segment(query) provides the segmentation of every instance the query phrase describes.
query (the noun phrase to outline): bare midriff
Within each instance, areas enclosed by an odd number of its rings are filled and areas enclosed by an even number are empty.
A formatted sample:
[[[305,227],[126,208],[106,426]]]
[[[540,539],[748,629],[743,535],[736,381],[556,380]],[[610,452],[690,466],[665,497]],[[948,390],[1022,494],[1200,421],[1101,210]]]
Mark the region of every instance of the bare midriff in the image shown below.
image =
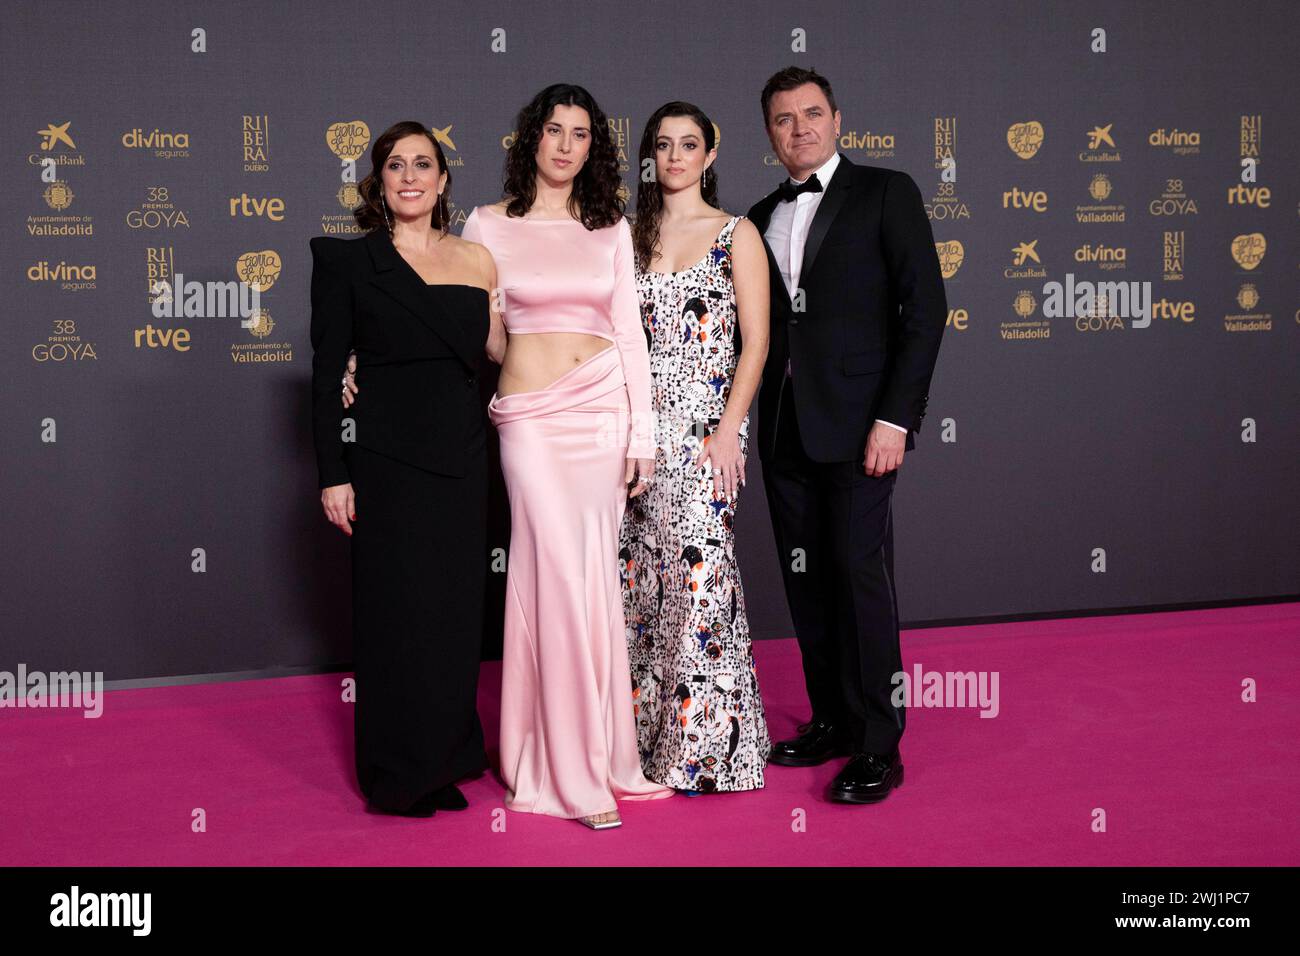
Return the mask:
[[[562,332],[509,333],[507,347],[498,382],[497,395],[501,398],[511,394],[541,390],[547,387],[576,366],[615,345],[610,339],[590,334]]]

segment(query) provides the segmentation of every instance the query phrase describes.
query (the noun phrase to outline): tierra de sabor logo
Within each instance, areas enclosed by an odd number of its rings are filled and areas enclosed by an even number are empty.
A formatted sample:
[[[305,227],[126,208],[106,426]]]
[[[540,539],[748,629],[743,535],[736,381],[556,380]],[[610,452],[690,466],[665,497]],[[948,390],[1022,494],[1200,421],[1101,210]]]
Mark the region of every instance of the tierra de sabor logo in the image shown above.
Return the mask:
[[[1035,120],[1013,123],[1008,129],[1006,137],[1008,146],[1016,156],[1023,160],[1030,160],[1037,154],[1043,143],[1045,134],[1043,125]]]
[[[1236,236],[1231,243],[1231,253],[1233,258],[1242,269],[1252,271],[1260,265],[1265,255],[1267,244],[1263,233],[1256,232]]]
[[[270,337],[276,326],[269,309],[263,305],[256,308],[240,324],[255,341],[242,340],[230,344],[231,361],[237,364],[280,364],[291,362],[293,358],[293,345],[287,341],[272,341]],[[270,249],[244,253],[238,257],[235,268],[240,284],[256,289],[259,294],[269,291],[281,275],[282,261],[277,251]]]
[[[963,244],[957,240],[950,240],[942,242],[936,242],[935,247],[941,268],[942,278],[946,280],[954,277],[960,268],[964,260],[965,252]]]
[[[371,134],[368,125],[360,120],[335,122],[328,126],[325,133],[326,145],[339,161],[339,186],[334,197],[344,212],[338,213],[326,213],[321,216],[321,231],[327,235],[360,235],[361,231],[352,213],[361,203],[356,167],[356,160],[362,156],[369,144]]]

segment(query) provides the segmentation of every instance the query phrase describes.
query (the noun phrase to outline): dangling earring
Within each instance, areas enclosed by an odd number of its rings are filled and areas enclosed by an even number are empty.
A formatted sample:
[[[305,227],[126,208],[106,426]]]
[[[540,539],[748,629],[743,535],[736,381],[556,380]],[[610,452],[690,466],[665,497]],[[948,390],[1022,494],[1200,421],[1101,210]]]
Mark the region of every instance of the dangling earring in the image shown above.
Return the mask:
[[[707,189],[708,185],[708,179],[709,169],[707,166],[702,175],[701,184],[701,191],[703,192]]]
[[[380,194],[381,192],[381,202],[388,231],[391,237],[392,231],[392,225],[387,212],[386,203],[384,196],[383,188],[381,186]]]

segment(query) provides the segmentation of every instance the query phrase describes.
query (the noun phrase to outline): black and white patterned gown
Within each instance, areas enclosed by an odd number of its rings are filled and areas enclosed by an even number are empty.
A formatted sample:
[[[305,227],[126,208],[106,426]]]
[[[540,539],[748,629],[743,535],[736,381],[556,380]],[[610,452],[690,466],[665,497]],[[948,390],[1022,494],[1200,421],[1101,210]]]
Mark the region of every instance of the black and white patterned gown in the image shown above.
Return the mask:
[[[653,408],[658,446],[653,484],[628,504],[620,534],[620,561],[628,650],[642,770],[650,780],[683,790],[711,792],[762,788],[770,743],[751,650],[751,641],[734,545],[735,498],[715,494],[710,462],[697,469],[691,464],[726,407],[737,362],[737,322],[731,267],[731,238],[738,216],[727,221],[705,257],[684,271],[668,274],[637,270],[636,281],[650,354]],[[741,453],[747,455],[748,415],[739,428]]]

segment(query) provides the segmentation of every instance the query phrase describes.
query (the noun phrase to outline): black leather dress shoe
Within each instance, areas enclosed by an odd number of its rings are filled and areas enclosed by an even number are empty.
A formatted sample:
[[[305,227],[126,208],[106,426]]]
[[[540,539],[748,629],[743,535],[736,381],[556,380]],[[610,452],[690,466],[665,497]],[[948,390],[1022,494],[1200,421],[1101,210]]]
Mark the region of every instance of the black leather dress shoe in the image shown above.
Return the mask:
[[[773,744],[768,761],[780,765],[801,767],[818,765],[836,756],[847,756],[851,751],[838,728],[826,722],[815,719],[801,726],[798,737]]]
[[[434,805],[437,809],[450,810],[465,810],[469,805],[467,800],[461,791],[453,784],[448,784],[433,793],[432,797]]]
[[[902,786],[904,776],[904,768],[899,754],[896,750],[892,755],[859,752],[854,754],[828,788],[827,796],[830,801],[859,804],[874,803],[884,799],[893,788]]]

